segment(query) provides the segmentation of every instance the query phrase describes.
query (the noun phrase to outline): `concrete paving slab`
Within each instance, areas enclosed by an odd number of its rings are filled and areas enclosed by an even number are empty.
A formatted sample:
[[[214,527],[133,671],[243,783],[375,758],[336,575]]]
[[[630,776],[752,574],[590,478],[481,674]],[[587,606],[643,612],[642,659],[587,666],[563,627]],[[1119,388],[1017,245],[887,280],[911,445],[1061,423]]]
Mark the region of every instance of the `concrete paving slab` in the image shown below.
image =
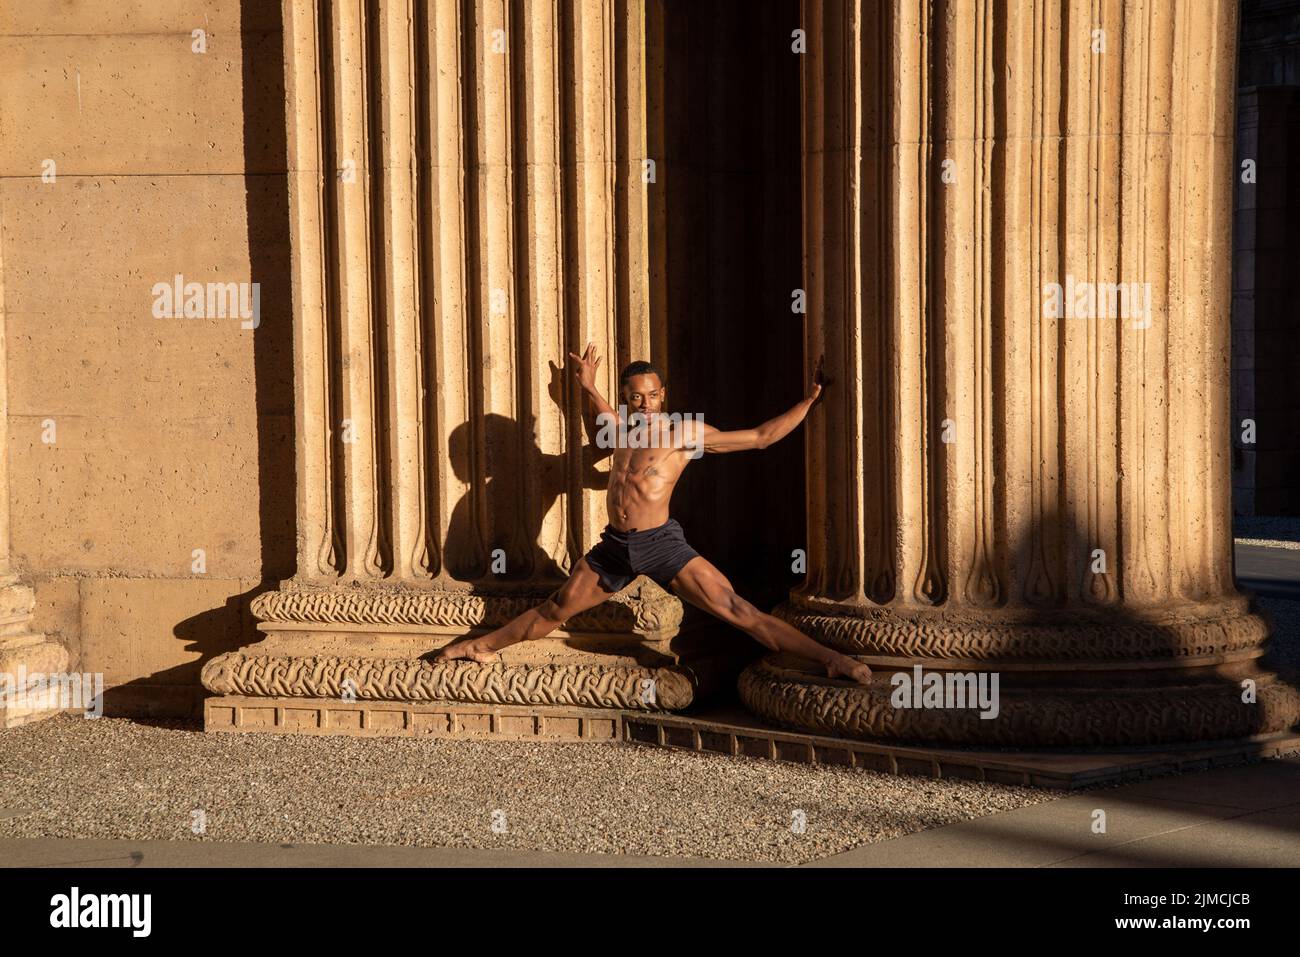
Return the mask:
[[[1234,546],[1236,577],[1240,585],[1259,594],[1293,599],[1300,598],[1300,550],[1239,543]]]
[[[1295,759],[1200,772],[1070,795],[1058,801],[1026,807],[853,849],[804,866],[854,867],[1123,866],[1241,867],[1256,866],[1295,866],[1300,863],[1300,780]],[[1093,833],[1092,824],[1098,808],[1106,813],[1106,833]]]
[[[1140,838],[1180,828],[1193,827],[1238,813],[1222,807],[1158,801],[1148,806],[1111,797],[1103,802],[1080,795],[1045,804],[990,816],[978,822],[967,822],[859,848],[804,866],[935,867],[1042,867],[1065,862],[1105,849],[1134,867],[1142,862],[1122,848]],[[1106,813],[1106,833],[1092,833],[1093,812],[1099,808]]]
[[[1173,800],[1212,805],[1244,811],[1250,811],[1273,808],[1300,801],[1300,760],[1272,760],[1261,763],[1153,779],[1122,786],[1122,792],[1129,797]]]
[[[1134,858],[1144,866],[1190,867],[1220,866],[1243,867],[1295,867],[1300,865],[1300,803],[1288,807],[1227,818],[1202,826],[1178,829],[1137,840],[1124,849],[1125,854],[1093,853],[1051,866],[1082,867],[1101,867],[1134,866]]]

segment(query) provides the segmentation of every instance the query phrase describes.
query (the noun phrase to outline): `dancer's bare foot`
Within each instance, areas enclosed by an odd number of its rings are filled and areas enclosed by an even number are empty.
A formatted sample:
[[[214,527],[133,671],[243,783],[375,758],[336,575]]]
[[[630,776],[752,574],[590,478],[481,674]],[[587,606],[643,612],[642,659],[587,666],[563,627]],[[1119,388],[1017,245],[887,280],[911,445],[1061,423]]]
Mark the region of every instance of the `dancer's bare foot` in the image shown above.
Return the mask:
[[[825,664],[828,677],[842,676],[861,684],[866,685],[870,683],[872,674],[871,669],[864,664],[848,656],[840,655]]]
[[[463,638],[444,646],[433,659],[434,664],[459,659],[467,659],[482,663],[490,663],[498,660],[497,653],[481,645],[478,638]]]

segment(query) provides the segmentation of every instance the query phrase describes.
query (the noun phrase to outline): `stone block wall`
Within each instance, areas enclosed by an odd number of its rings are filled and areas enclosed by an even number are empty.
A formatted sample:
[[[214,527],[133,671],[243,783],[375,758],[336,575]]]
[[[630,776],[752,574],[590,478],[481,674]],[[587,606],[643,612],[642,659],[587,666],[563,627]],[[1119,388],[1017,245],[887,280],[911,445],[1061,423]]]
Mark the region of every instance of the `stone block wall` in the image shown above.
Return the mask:
[[[37,593],[34,628],[67,645],[73,670],[105,673],[106,713],[199,714],[201,659],[254,640],[248,598],[294,571],[294,475],[283,60],[279,4],[218,0],[55,3],[40,0],[0,6],[0,300],[7,343],[8,461],[13,571]],[[186,283],[260,283],[258,327],[237,317],[157,318],[155,283],[173,283],[178,273]]]

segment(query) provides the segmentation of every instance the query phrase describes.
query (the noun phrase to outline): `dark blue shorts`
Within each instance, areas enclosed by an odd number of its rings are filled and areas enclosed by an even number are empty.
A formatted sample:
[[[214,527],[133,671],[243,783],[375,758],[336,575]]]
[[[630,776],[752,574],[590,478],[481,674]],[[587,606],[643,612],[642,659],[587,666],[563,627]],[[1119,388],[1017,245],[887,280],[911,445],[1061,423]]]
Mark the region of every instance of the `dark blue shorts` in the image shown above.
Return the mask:
[[[644,574],[666,589],[672,580],[685,565],[699,554],[685,541],[681,526],[676,520],[671,519],[663,525],[650,529],[631,531],[620,531],[607,524],[599,542],[584,556],[587,563],[598,573],[602,587],[610,592],[616,592],[627,586],[637,575]]]

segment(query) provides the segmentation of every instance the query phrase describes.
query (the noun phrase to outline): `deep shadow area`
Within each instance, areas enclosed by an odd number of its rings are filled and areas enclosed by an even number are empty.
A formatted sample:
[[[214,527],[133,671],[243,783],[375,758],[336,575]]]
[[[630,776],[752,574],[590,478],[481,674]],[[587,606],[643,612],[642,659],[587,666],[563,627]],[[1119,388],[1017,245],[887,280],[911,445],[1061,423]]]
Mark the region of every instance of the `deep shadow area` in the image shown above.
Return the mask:
[[[1300,0],[1243,0],[1240,6],[1233,189],[1232,294],[1232,452],[1234,512],[1241,515],[1300,515],[1300,395],[1292,381],[1300,360],[1300,201],[1300,88]],[[1253,435],[1248,434],[1247,422],[1254,422]]]
[[[243,120],[248,244],[251,282],[261,285],[261,318],[253,339],[256,392],[259,500],[258,507],[263,582],[269,586],[295,573],[296,493],[294,437],[293,326],[286,136],[285,57],[256,54],[282,48],[283,20],[278,4],[263,6],[247,3],[241,4],[241,39],[243,43]]]
[[[656,187],[665,191],[666,217],[662,230],[652,217],[651,247],[664,249],[664,300],[651,306],[667,322],[667,410],[703,414],[707,423],[723,430],[750,428],[786,410],[805,395],[804,316],[792,312],[792,291],[802,286],[800,56],[791,50],[791,31],[799,26],[799,0],[664,0],[662,24],[664,79],[662,141],[653,123],[649,154],[660,158]],[[672,506],[692,545],[730,577],[739,592],[764,609],[779,603],[800,579],[791,570],[793,548],[806,548],[803,427],[774,447],[746,453],[706,456],[685,470]],[[660,21],[649,17],[647,44],[654,50]]]

